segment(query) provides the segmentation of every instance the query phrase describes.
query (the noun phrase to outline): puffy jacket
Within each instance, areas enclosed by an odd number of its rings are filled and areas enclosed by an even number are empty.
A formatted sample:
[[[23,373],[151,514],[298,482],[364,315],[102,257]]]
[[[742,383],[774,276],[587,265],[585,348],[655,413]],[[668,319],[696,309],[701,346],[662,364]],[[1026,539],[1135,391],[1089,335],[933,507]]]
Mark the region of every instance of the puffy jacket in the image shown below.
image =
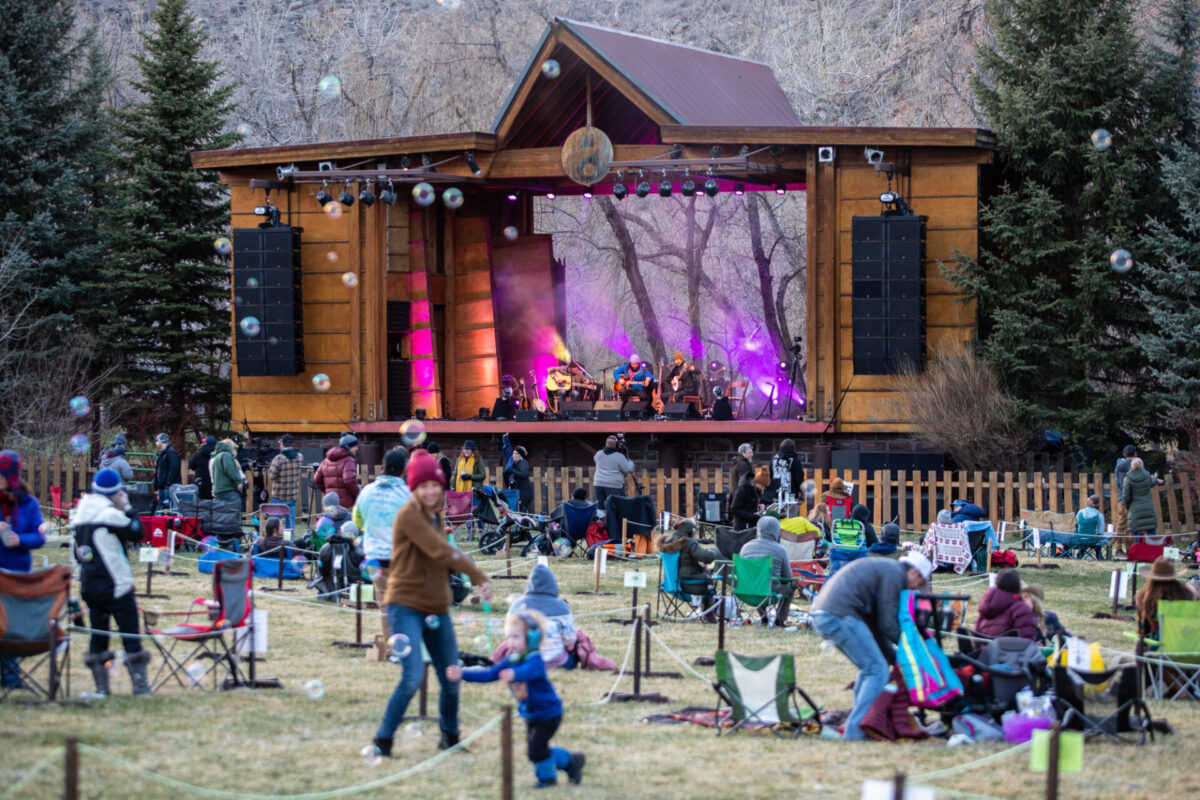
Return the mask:
[[[393,529],[396,516],[400,509],[411,497],[411,492],[401,477],[385,474],[361,490],[353,508],[353,520],[363,534],[363,547],[366,559],[391,559]]]
[[[90,547],[91,557],[80,559],[81,596],[102,595],[119,598],[133,591],[134,585],[132,570],[125,552],[125,544],[139,541],[143,537],[140,522],[136,512],[120,510],[107,496],[87,492],[80,500],[71,517],[70,523],[77,555],[82,547]]]
[[[41,529],[43,520],[38,499],[28,492],[22,491],[19,499],[11,509],[10,513],[0,514],[18,536],[20,541],[16,547],[10,549],[0,538],[0,568],[18,572],[30,572],[32,567],[32,556],[30,551],[45,546],[45,536]]]
[[[877,544],[878,538],[875,530],[870,520],[870,511],[864,504],[858,504],[853,507],[851,514],[851,518],[858,521],[862,524],[865,537],[865,542],[868,547]]]
[[[173,485],[182,483],[181,464],[179,455],[172,446],[169,445],[157,454],[156,463],[155,489],[161,490],[166,489]]]
[[[212,480],[212,489],[214,497],[219,497],[224,494],[238,491],[238,485],[245,480],[244,474],[237,463],[233,447],[225,441],[217,442],[214,453],[209,462],[209,469]]]
[[[674,529],[658,535],[655,539],[655,547],[661,552],[670,553],[679,552],[678,578],[681,584],[689,584],[694,589],[697,584],[706,583],[709,579],[709,574],[702,565],[711,563],[720,558],[720,551],[706,548],[695,539],[683,532]]]
[[[979,614],[976,626],[977,632],[992,638],[999,637],[1014,629],[1020,637],[1034,640],[1038,633],[1036,618],[1031,607],[1021,600],[1019,596],[1004,591],[996,587],[992,587],[985,592],[978,609]]]
[[[595,472],[593,482],[595,487],[614,489],[625,489],[625,475],[634,472],[634,464],[628,457],[613,448],[605,447],[594,455]]]
[[[969,503],[965,503],[953,508],[952,513],[952,523],[958,523],[968,521],[981,521],[986,519],[986,513],[982,508],[975,504]]]
[[[730,512],[735,530],[742,530],[754,526],[759,518],[758,507],[760,500],[760,495],[757,487],[753,479],[753,472],[745,471],[742,479],[735,489],[730,507]]]
[[[110,449],[105,451],[98,465],[98,469],[111,468],[118,472],[123,481],[127,483],[133,481],[134,477],[133,471],[128,461],[124,458],[123,453],[120,453],[113,449]]]
[[[347,508],[353,508],[359,493],[357,473],[357,463],[354,455],[344,448],[336,446],[328,451],[325,458],[320,464],[314,477],[313,481],[321,493],[337,492],[340,504]]]
[[[1128,530],[1132,532],[1157,531],[1157,522],[1151,492],[1156,483],[1152,475],[1143,468],[1129,471],[1125,479],[1122,494],[1122,500],[1128,510]]]

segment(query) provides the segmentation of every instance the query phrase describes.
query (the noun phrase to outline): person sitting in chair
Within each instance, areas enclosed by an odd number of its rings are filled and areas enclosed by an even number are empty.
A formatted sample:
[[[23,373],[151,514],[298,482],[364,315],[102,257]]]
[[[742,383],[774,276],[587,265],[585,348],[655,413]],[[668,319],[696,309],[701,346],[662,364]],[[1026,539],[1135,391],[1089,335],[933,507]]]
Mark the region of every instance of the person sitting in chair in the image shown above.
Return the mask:
[[[278,555],[277,548],[286,547],[287,543],[282,536],[282,520],[278,517],[269,517],[264,524],[263,535],[256,539],[255,543],[259,554],[265,554]],[[284,559],[289,556],[285,552]]]
[[[786,627],[790,604],[797,587],[792,574],[787,552],[780,543],[780,534],[781,528],[779,518],[772,516],[765,516],[757,521],[757,538],[748,542],[742,547],[740,555],[745,559],[767,557],[772,558],[772,572],[771,591],[779,597],[775,623],[775,627]],[[764,624],[769,624],[766,605],[762,610]]]
[[[673,354],[673,364],[669,373],[665,377],[663,390],[664,398],[672,402],[684,402],[686,397],[699,397],[699,383],[697,370],[694,365],[685,361],[682,351],[676,350]]]
[[[695,537],[696,525],[691,519],[682,519],[671,530],[658,534],[655,538],[655,548],[662,553],[679,553],[678,579],[682,592],[703,597],[704,622],[717,622],[713,580],[709,566],[720,557],[719,550],[703,547]]]
[[[976,522],[986,520],[986,512],[977,505],[965,501],[961,499],[957,499],[952,504],[952,523],[971,522]]]
[[[628,363],[617,368],[613,373],[614,383],[614,393],[624,401],[635,399],[643,401],[649,401],[652,387],[653,376],[649,369],[643,364],[636,353],[630,356]]]
[[[1017,636],[1035,641],[1037,634],[1037,625],[1033,610],[1030,606],[1021,600],[1021,580],[1016,570],[1003,570],[996,576],[996,584],[985,592],[978,608],[977,631],[985,637],[996,638],[1015,631]]]

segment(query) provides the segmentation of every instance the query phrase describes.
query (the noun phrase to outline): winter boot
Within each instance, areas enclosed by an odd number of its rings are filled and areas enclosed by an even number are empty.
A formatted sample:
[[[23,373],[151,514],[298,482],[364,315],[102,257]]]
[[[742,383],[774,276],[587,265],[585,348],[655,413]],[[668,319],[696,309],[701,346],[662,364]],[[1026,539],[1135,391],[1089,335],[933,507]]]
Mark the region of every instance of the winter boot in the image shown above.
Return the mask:
[[[382,757],[392,758],[393,737],[375,737],[373,743],[379,750]]]
[[[446,750],[459,744],[460,738],[460,734],[449,734],[442,730],[438,745],[438,750]]]
[[[126,664],[132,684],[133,694],[137,696],[151,695],[151,690],[147,676],[147,670],[150,659],[150,654],[148,650],[143,650],[127,656]]]
[[[570,765],[565,769],[570,783],[579,785],[582,781],[584,767],[586,763],[586,754],[579,752],[575,752],[570,754]]]
[[[107,666],[107,662],[113,658],[112,653],[105,651],[95,653],[90,652],[84,655],[84,663],[91,670],[96,686],[96,696],[103,697],[109,695],[109,678]]]

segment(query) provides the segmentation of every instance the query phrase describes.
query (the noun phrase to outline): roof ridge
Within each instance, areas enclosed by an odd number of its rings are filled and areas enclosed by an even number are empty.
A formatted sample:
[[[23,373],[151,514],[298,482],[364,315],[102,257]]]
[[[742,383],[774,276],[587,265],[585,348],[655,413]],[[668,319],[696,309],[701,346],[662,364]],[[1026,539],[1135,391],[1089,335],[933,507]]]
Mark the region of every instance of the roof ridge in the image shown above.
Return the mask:
[[[712,56],[719,57],[770,68],[770,65],[765,62],[708,49],[695,45],[658,38],[651,36],[587,22],[563,18],[555,19],[579,33],[577,27],[585,27],[619,35],[690,50]]]

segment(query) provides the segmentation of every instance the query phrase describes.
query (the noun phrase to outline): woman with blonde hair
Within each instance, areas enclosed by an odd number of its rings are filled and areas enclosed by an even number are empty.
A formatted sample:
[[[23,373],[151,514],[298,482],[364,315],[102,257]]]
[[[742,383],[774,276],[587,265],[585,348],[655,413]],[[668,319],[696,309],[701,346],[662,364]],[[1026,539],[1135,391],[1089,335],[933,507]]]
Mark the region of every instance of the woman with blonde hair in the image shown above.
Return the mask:
[[[1159,602],[1184,600],[1193,601],[1197,599],[1195,591],[1189,584],[1176,578],[1175,563],[1165,557],[1159,557],[1149,568],[1143,567],[1139,573],[1147,580],[1135,597],[1138,631],[1139,636],[1150,638],[1157,638],[1159,633],[1158,606]]]

